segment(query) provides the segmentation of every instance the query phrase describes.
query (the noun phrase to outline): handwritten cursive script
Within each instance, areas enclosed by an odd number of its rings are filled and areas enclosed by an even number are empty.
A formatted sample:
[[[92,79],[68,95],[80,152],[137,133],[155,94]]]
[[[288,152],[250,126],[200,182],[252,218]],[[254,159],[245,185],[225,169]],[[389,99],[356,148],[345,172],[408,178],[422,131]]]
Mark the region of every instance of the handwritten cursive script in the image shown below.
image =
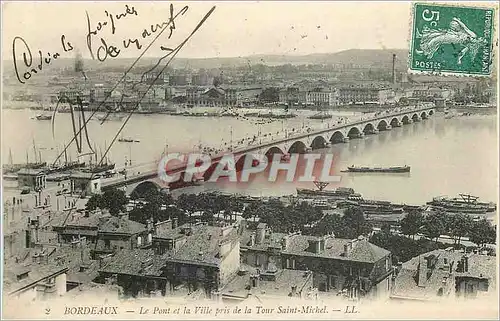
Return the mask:
[[[133,15],[137,17],[138,13],[134,6],[125,5],[125,12],[119,14],[115,14],[109,13],[106,9],[105,11],[106,17],[110,20],[102,21],[98,22],[95,29],[92,29],[92,24],[88,13],[86,10],[87,26],[88,30],[86,40],[87,38],[87,47],[93,60],[97,56],[98,61],[104,61],[108,56],[112,57],[116,57],[120,54],[120,50],[116,46],[108,45],[104,38],[100,38],[101,45],[98,48],[96,54],[94,54],[93,43],[93,36],[97,36],[101,32],[105,26],[109,26],[112,34],[115,34],[116,28],[115,19],[120,20],[128,16]]]
[[[130,8],[127,4],[125,13],[118,15],[113,15],[105,11],[105,12],[110,21],[99,21],[96,28],[92,30],[92,24],[88,12],[86,12],[88,33],[87,34],[87,46],[92,58],[103,62],[109,57],[114,58],[118,57],[123,49],[127,49],[132,46],[139,50],[143,48],[142,40],[146,39],[161,30],[168,26],[170,31],[168,38],[170,39],[173,33],[176,28],[175,23],[176,18],[180,15],[184,15],[188,10],[188,6],[184,6],[180,11],[175,14],[173,4],[170,4],[169,17],[166,21],[150,25],[149,27],[142,30],[141,37],[124,39],[117,44],[110,41],[102,37],[98,40],[99,46],[95,51],[93,38],[98,35],[101,30],[106,26],[110,26],[112,34],[115,34],[116,28],[114,18],[119,19],[127,17],[129,15],[138,15],[137,11],[134,7]]]
[[[48,52],[44,53],[39,49],[35,58],[33,55],[31,49],[25,39],[19,36],[13,38],[12,47],[12,51],[14,67],[17,79],[20,83],[25,84],[28,80],[32,78],[33,74],[37,74],[45,69],[44,68],[52,63],[52,61],[57,59],[60,55],[59,51],[52,53]],[[74,49],[71,43],[67,41],[65,35],[62,35],[60,39],[62,48],[64,52],[68,52]],[[18,64],[18,60],[22,60],[22,66]],[[22,59],[18,57],[22,55]]]

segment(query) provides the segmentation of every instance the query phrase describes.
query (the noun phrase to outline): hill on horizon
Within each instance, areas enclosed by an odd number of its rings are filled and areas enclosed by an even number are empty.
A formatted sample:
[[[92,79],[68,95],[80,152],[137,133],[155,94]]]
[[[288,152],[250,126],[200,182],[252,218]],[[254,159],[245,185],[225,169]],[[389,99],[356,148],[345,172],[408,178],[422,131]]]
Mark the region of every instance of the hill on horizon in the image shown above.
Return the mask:
[[[396,68],[401,69],[405,69],[407,65],[408,55],[408,50],[404,49],[351,49],[332,53],[318,53],[303,55],[273,55],[259,54],[241,57],[222,57],[200,58],[175,58],[170,65],[175,68],[190,68],[197,69],[202,68],[206,69],[230,67],[239,67],[258,64],[271,65],[269,66],[289,64],[295,65],[308,64],[342,64],[346,65],[353,64],[367,68],[387,68],[391,66],[392,62],[392,55],[396,54],[397,58],[396,63]],[[83,59],[84,66],[98,71],[101,67],[111,68],[128,67],[134,62],[135,58],[116,58],[114,59],[109,59],[102,63],[96,60],[87,59]],[[59,58],[53,67],[56,68],[72,68],[74,64],[75,58]],[[151,66],[157,62],[159,58],[147,57],[142,57],[136,66],[140,67],[145,66]],[[12,64],[6,64],[5,67],[12,66]]]

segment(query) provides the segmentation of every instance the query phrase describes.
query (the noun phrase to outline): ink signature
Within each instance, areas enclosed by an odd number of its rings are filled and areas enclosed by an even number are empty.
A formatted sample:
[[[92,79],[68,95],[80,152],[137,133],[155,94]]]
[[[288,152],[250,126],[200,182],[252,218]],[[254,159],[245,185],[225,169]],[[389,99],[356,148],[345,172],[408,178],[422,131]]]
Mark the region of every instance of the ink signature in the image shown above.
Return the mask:
[[[33,74],[37,74],[42,71],[61,55],[58,51],[53,53],[47,52],[42,54],[42,50],[38,50],[36,59],[33,55],[29,45],[24,38],[17,36],[13,38],[12,47],[12,51],[14,67],[17,79],[20,83],[25,84],[28,80],[32,78]],[[63,34],[60,39],[62,48],[64,52],[68,52],[74,49],[72,43],[66,40],[66,36]],[[18,63],[19,55],[22,55],[22,68]]]
[[[87,24],[88,31],[87,36],[87,47],[92,58],[104,62],[109,57],[114,58],[118,57],[123,49],[128,49],[130,46],[135,44],[135,48],[138,50],[142,49],[143,45],[140,41],[146,39],[164,28],[168,26],[170,31],[168,37],[169,40],[172,36],[173,32],[176,28],[175,21],[179,15],[183,15],[188,11],[189,7],[185,6],[178,12],[174,15],[174,8],[173,4],[170,4],[169,16],[167,20],[160,23],[151,24],[149,28],[144,28],[141,34],[141,37],[124,39],[121,41],[121,45],[116,45],[102,37],[98,41],[100,44],[96,51],[93,45],[93,38],[98,35],[105,26],[110,26],[112,34],[115,34],[116,28],[114,18],[121,19],[126,17],[129,15],[138,15],[137,11],[134,7],[130,8],[126,4],[126,12],[120,15],[113,15],[105,11],[109,21],[98,22],[96,29],[92,30],[91,27],[92,23],[88,12],[86,12]]]
[[[86,37],[87,43],[87,47],[93,60],[97,55],[97,59],[102,62],[105,61],[108,56],[113,57],[117,57],[120,53],[120,49],[113,45],[109,45],[104,38],[100,38],[101,45],[98,48],[96,54],[94,54],[93,45],[93,36],[97,36],[101,32],[105,26],[110,26],[112,34],[115,34],[116,30],[115,19],[120,20],[130,15],[135,15],[137,17],[138,13],[134,6],[130,8],[129,5],[125,5],[125,12],[123,13],[114,15],[105,10],[106,15],[109,19],[109,21],[99,21],[96,26],[96,29],[92,30],[91,27],[92,24],[88,13],[86,10],[87,26],[88,32]]]

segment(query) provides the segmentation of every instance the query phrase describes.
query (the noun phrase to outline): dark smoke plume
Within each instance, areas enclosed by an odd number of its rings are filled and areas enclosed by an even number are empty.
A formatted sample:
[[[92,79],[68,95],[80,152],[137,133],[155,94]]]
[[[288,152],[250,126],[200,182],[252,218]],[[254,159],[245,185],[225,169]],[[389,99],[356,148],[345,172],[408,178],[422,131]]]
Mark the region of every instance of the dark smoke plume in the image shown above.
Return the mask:
[[[81,72],[86,80],[87,80],[87,77],[85,73],[84,66],[84,62],[81,53],[77,53],[75,59],[75,65],[74,63],[75,72]]]

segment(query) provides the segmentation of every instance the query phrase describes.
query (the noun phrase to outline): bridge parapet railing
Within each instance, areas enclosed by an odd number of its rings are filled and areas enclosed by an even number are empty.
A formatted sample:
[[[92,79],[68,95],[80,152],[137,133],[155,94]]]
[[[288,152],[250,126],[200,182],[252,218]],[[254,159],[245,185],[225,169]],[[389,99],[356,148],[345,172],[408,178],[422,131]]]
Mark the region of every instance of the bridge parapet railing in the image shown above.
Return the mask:
[[[328,125],[328,128],[318,129],[314,129],[305,133],[303,132],[295,132],[287,131],[284,136],[282,136],[277,140],[273,140],[273,134],[269,135],[264,138],[261,137],[255,142],[256,146],[265,145],[273,142],[276,143],[281,143],[290,140],[303,138],[312,135],[328,132],[332,130],[340,129],[351,126],[362,124],[366,122],[383,119],[395,116],[398,116],[406,114],[411,113],[429,110],[435,108],[432,106],[423,106],[423,107],[403,109],[390,113],[384,113],[372,118],[366,119],[363,118],[345,122],[340,123],[336,123],[331,126]],[[254,147],[254,143],[248,145],[243,147],[230,149],[228,151],[236,152],[240,152],[244,151],[250,147]],[[312,129],[309,127],[307,128],[301,128],[304,129]]]

